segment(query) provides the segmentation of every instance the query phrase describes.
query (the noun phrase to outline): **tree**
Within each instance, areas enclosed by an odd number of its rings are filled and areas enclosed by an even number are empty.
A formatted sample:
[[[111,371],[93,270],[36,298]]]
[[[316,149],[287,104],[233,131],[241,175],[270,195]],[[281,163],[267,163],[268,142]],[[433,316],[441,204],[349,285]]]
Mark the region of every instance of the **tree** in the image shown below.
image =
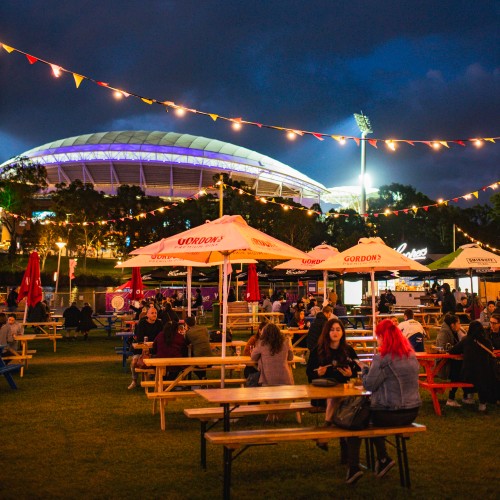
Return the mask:
[[[4,168],[0,175],[0,206],[2,209],[0,213],[0,217],[3,224],[9,233],[10,237],[10,242],[9,253],[11,260],[16,252],[16,236],[20,230],[20,223],[24,217],[31,218],[36,195],[40,193],[47,188],[47,173],[44,166],[34,162],[30,159],[26,157],[17,157],[15,160]]]

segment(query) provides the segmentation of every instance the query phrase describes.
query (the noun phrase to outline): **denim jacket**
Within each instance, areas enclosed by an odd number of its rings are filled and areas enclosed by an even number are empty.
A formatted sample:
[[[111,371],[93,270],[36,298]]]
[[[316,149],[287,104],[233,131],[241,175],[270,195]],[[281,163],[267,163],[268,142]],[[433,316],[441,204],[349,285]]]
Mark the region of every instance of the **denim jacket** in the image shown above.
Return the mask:
[[[372,392],[371,401],[371,408],[374,410],[392,410],[409,409],[419,407],[421,404],[418,381],[419,364],[413,352],[407,357],[400,358],[398,357],[392,358],[390,354],[383,357],[378,354],[374,356],[370,369],[365,369],[363,373],[363,384],[366,389]]]

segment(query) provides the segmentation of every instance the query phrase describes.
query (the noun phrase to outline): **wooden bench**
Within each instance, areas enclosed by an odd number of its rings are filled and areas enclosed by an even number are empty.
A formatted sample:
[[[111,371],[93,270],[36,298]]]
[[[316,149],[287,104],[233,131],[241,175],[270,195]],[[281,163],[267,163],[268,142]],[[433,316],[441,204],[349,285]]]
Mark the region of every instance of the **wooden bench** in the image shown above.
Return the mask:
[[[409,488],[411,485],[406,442],[412,434],[426,431],[426,426],[414,423],[408,426],[384,428],[374,427],[355,431],[332,427],[287,428],[222,432],[207,432],[204,437],[209,443],[224,446],[224,480],[223,499],[228,500],[230,496],[232,462],[251,446],[277,444],[281,442],[304,441],[314,441],[318,443],[324,443],[341,438],[356,437],[366,440],[367,467],[373,470],[375,465],[372,438],[381,437],[395,436],[396,440],[395,444],[400,475],[401,486]],[[234,451],[238,452],[233,456]]]
[[[472,388],[475,386],[473,384],[464,382],[430,382],[419,380],[419,386],[424,389],[428,390],[430,392],[433,404],[434,409],[436,414],[440,416],[442,415],[441,409],[438,397],[438,394],[440,394],[447,390],[455,388]]]
[[[231,416],[234,418],[259,415],[293,413],[299,413],[303,411],[308,411],[314,408],[308,400],[300,402],[269,404],[244,405],[231,408]],[[184,409],[184,414],[191,419],[195,419],[200,421],[200,460],[202,468],[206,470],[206,443],[205,434],[223,419],[224,412],[222,407],[209,407],[207,408],[194,408]]]

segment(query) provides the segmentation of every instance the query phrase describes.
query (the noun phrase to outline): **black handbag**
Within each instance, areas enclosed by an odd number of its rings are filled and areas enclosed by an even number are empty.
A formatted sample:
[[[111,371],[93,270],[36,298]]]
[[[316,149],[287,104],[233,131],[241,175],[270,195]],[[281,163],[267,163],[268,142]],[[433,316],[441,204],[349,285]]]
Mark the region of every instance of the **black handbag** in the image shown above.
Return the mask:
[[[370,399],[366,396],[349,396],[342,399],[342,400],[336,409],[333,416],[333,423],[338,427],[351,430],[358,430],[366,428],[368,426],[370,414]]]
[[[320,387],[328,387],[337,386],[338,382],[334,379],[328,378],[319,378],[311,380],[312,385]]]

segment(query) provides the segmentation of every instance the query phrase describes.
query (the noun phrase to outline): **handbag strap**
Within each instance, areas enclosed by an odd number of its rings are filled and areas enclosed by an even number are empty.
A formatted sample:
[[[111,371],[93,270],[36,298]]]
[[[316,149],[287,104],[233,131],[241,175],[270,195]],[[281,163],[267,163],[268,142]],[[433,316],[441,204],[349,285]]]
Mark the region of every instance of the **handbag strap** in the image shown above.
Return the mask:
[[[488,348],[481,343],[476,340],[474,340],[474,342],[486,351],[494,358],[496,359],[496,355]]]

